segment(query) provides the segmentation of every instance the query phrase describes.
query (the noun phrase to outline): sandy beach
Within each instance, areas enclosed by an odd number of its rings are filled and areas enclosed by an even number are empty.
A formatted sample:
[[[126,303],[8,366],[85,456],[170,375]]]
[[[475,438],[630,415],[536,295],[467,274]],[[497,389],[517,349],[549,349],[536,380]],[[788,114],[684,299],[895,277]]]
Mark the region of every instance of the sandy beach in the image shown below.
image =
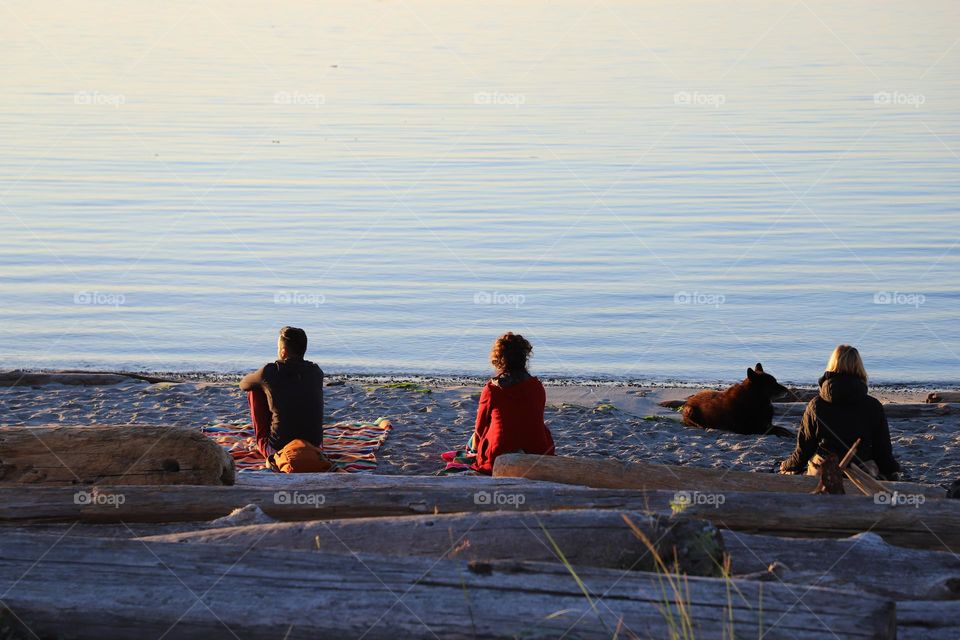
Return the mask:
[[[694,388],[611,385],[547,384],[546,419],[557,443],[557,454],[721,468],[770,473],[792,450],[795,441],[786,438],[748,436],[683,427],[676,413],[657,405],[659,401],[685,398]],[[10,387],[0,390],[0,411],[5,425],[45,425],[140,424],[201,427],[216,424],[248,424],[249,418],[246,399],[233,380],[152,383],[133,381],[110,385],[74,385],[52,384]],[[384,387],[385,382],[366,378],[333,378],[325,389],[327,423],[388,417],[395,427],[380,452],[377,473],[387,475],[434,474],[442,468],[440,453],[462,446],[473,429],[480,384],[410,382],[399,388]],[[889,417],[894,452],[910,481],[948,485],[960,476],[960,413],[926,414]],[[921,403],[927,392],[893,390],[874,392],[885,403]],[[778,413],[774,423],[795,431],[803,406],[798,404]]]

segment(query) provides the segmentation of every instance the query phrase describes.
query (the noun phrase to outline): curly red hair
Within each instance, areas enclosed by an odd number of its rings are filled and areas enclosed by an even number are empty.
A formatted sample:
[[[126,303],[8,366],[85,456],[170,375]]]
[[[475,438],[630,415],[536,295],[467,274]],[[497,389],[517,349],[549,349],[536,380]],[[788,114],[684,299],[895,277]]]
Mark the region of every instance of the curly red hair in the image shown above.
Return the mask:
[[[521,335],[508,332],[495,340],[490,353],[490,362],[498,372],[517,372],[526,370],[528,360],[533,350],[532,344]]]

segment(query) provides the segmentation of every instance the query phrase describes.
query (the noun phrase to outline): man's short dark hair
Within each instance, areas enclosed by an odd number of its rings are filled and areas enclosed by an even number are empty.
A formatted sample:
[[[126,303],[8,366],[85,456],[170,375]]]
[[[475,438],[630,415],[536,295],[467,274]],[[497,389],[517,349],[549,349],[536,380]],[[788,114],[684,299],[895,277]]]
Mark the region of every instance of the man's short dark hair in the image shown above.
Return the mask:
[[[280,330],[279,337],[289,356],[302,358],[305,354],[307,349],[307,336],[304,330],[300,328],[289,326],[285,326]]]

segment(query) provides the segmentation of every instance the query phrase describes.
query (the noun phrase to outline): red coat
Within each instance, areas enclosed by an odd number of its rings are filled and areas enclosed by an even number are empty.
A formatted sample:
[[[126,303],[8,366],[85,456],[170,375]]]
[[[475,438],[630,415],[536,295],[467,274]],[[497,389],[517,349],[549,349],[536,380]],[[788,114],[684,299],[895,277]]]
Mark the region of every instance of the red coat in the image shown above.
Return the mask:
[[[532,377],[505,389],[488,381],[481,394],[476,421],[474,444],[477,450],[476,469],[487,474],[492,473],[494,461],[499,454],[521,451],[530,454],[555,455],[555,449],[552,436],[544,421],[544,410],[546,398],[544,387],[536,377]]]

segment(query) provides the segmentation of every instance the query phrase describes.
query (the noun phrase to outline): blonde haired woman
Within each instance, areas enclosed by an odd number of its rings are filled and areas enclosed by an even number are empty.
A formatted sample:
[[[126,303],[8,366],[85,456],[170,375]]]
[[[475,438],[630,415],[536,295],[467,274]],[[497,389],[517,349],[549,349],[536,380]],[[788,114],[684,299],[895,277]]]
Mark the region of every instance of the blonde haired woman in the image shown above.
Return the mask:
[[[894,478],[901,470],[893,455],[888,426],[882,403],[868,395],[866,368],[857,349],[848,345],[840,345],[832,352],[825,372],[819,381],[819,395],[809,403],[803,416],[797,438],[797,446],[794,452],[781,466],[781,473],[815,473],[815,456],[832,453],[841,459],[857,439],[861,439],[854,460],[859,466],[876,477],[887,479]]]

